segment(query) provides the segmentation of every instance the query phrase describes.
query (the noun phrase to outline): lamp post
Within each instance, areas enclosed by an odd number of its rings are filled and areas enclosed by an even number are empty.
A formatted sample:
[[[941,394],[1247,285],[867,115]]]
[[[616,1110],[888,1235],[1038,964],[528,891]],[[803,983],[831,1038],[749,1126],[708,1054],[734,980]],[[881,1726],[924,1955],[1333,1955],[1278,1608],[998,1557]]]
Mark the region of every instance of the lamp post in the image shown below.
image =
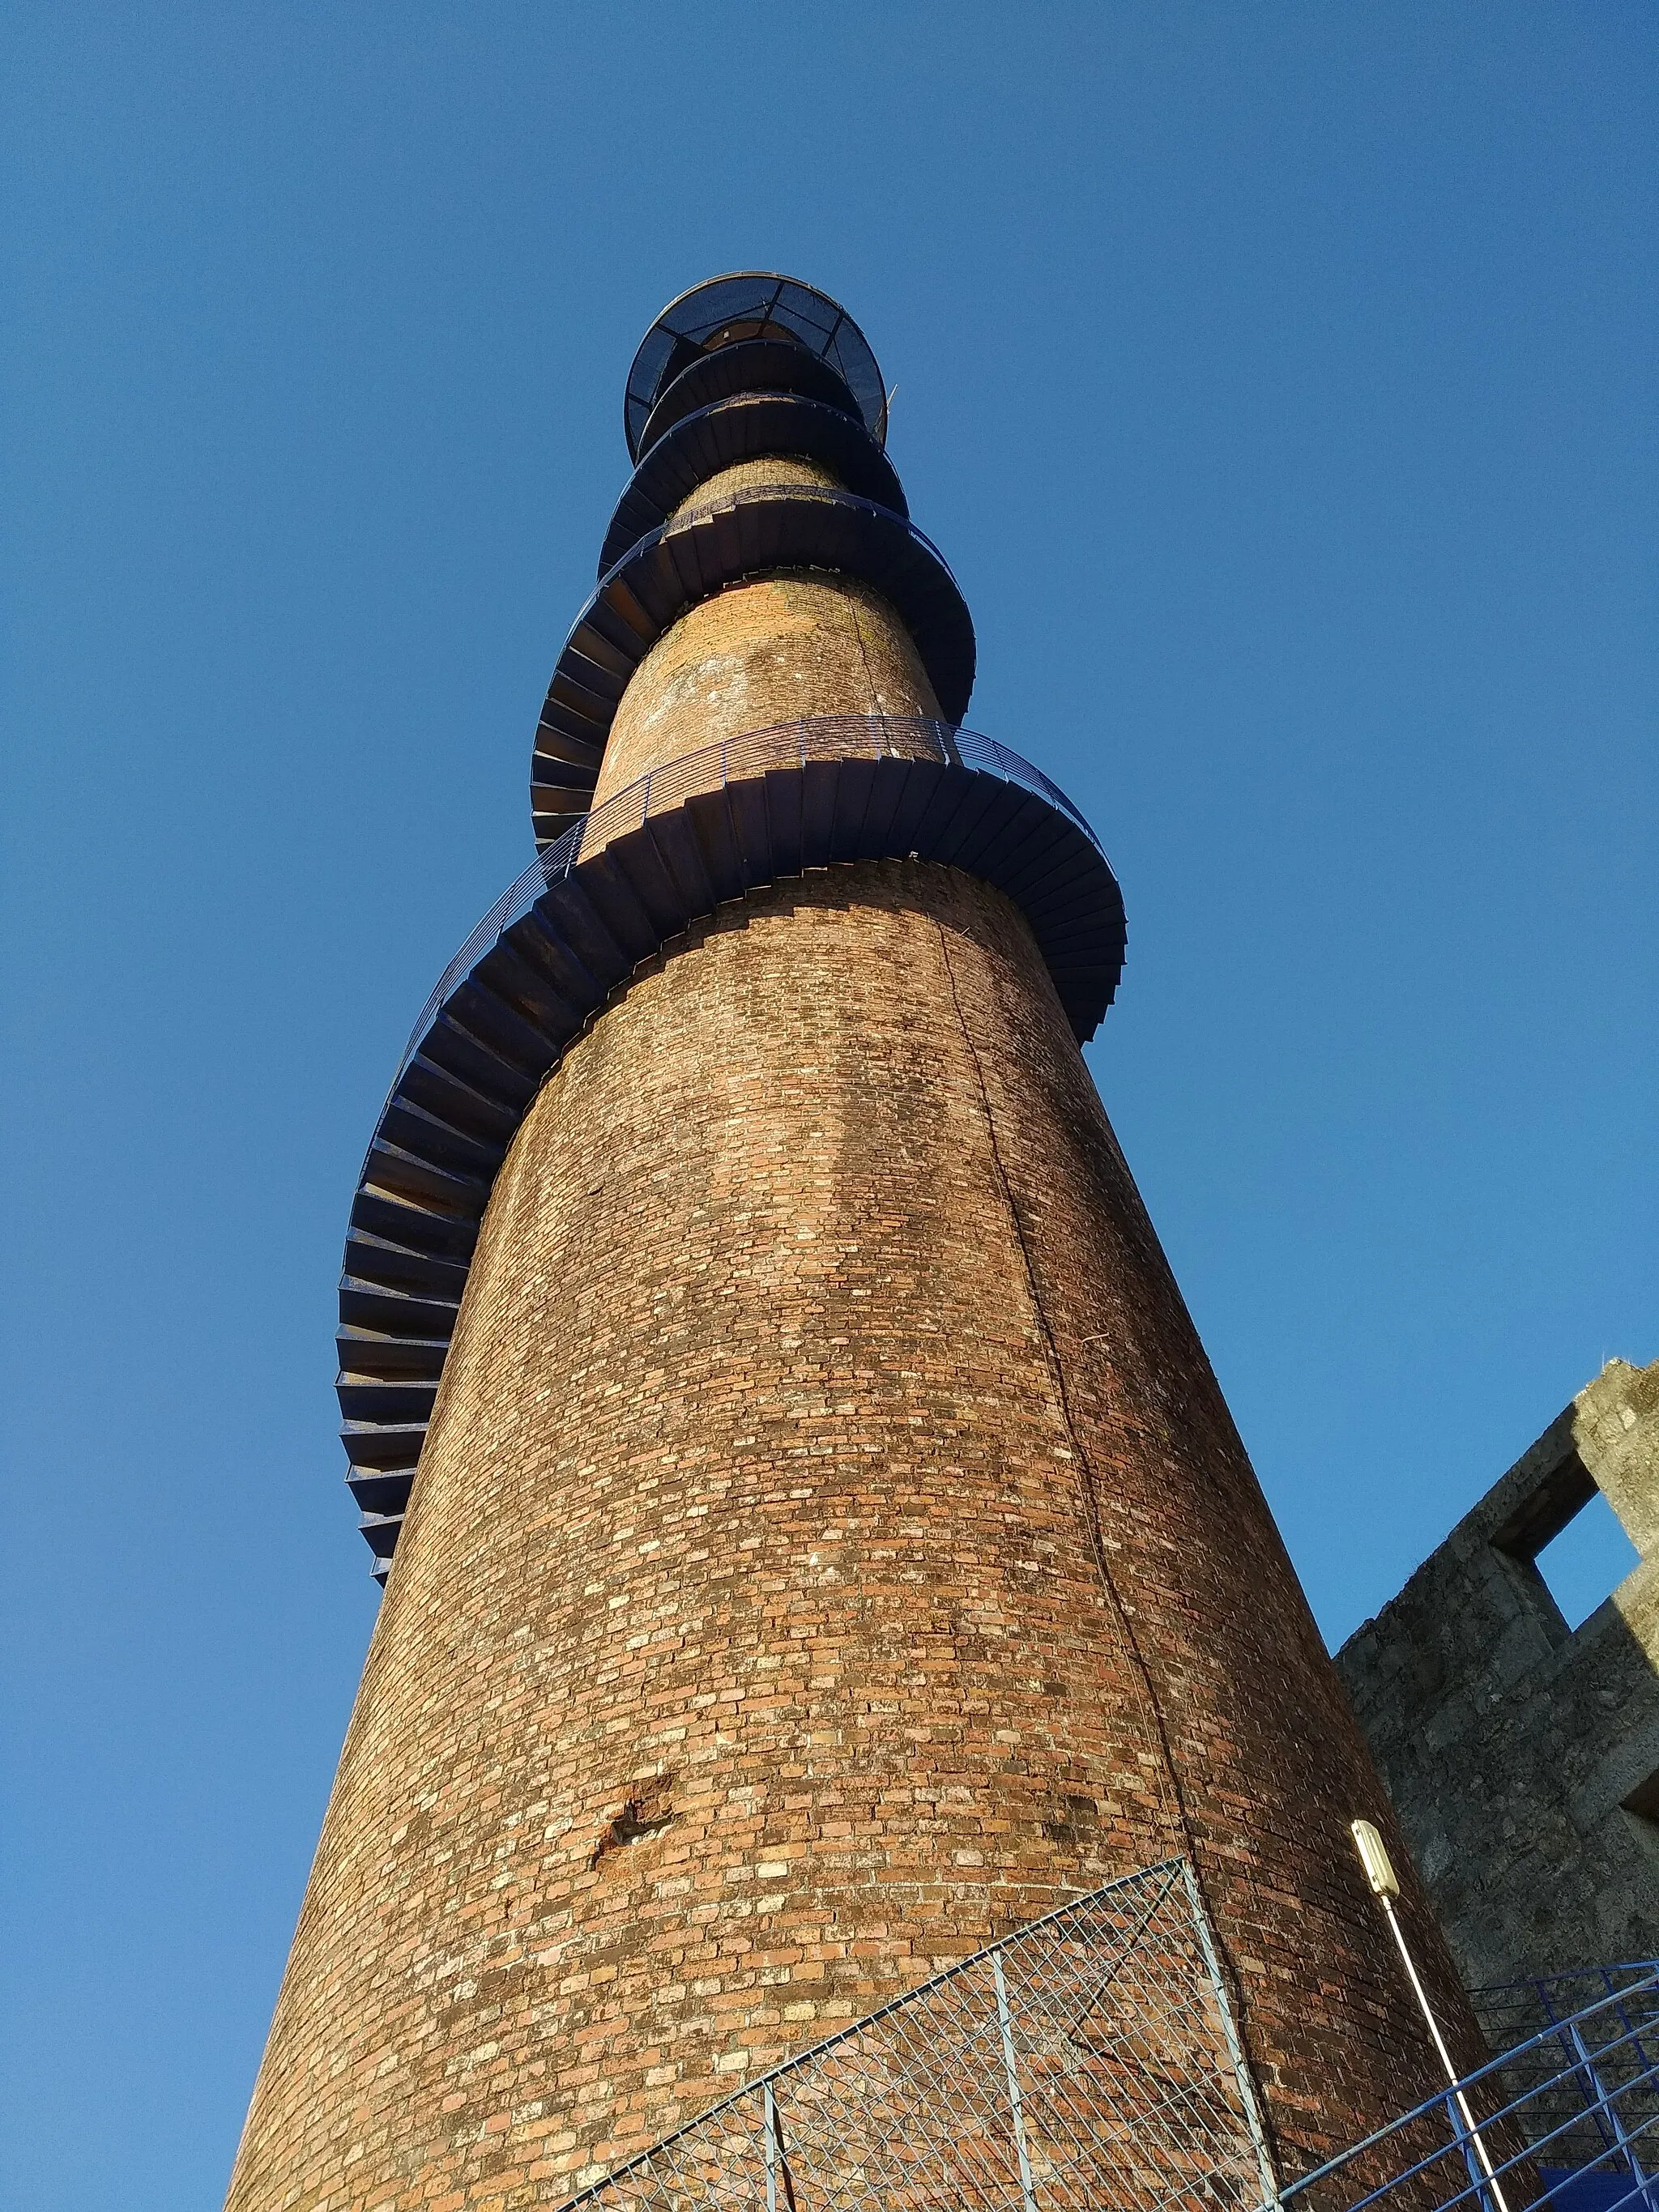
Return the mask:
[[[1495,2169],[1460,2083],[1457,2071],[1409,1949],[1394,1904],[1400,1893],[1400,1882],[1381,1833],[1372,1822],[1357,1818],[1350,1823],[1351,1832],[1366,1880],[1389,1923],[1411,1985],[1451,2087],[1451,2092],[1499,2212],[1510,2212]]]

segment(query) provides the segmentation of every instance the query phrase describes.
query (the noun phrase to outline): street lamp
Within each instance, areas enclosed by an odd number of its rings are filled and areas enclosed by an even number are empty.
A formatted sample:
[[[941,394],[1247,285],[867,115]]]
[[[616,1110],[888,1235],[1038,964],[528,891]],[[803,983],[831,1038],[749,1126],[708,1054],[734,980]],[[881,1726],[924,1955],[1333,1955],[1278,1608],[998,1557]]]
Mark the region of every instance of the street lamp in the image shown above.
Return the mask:
[[[1351,1833],[1369,1886],[1386,1917],[1410,1982],[1499,2212],[1510,2212],[1495,2170],[1460,2084],[1458,2074],[1408,1948],[1394,1903],[1400,1894],[1400,1882],[1380,1832],[1373,1823],[1362,1818],[1350,1822]]]

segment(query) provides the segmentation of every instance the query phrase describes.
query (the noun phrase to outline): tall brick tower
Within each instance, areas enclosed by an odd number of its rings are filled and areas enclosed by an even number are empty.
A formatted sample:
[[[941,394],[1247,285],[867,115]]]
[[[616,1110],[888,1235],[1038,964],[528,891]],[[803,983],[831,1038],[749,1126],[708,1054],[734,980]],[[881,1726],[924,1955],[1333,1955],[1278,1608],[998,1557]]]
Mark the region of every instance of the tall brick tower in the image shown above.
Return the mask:
[[[351,1481],[386,1589],[229,2195],[239,2212],[552,2205],[755,2070],[1082,1891],[1176,1855],[1195,1866],[1280,2167],[1298,2172],[1431,2087],[1431,2053],[1348,1850],[1349,1818],[1392,1819],[1262,1497],[1079,1053],[1116,986],[1123,910],[1093,835],[1036,769],[961,727],[973,677],[972,624],[948,568],[912,524],[884,445],[883,380],[845,312],[805,284],[745,275],[696,288],[652,325],[628,382],[629,482],[538,729],[531,792],[542,858],[483,923],[433,995],[380,1120],[355,1200],[342,1298],[342,1394]],[[1462,2002],[1421,1912],[1417,1932],[1455,2025]]]

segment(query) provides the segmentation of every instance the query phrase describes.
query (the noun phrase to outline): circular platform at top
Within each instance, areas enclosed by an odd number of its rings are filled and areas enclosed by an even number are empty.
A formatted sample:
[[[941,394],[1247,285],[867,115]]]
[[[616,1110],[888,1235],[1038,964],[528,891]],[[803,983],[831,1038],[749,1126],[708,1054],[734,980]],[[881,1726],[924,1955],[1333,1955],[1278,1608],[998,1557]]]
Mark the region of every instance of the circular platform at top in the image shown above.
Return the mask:
[[[791,343],[804,349],[835,372],[850,392],[869,434],[879,443],[884,441],[886,417],[885,390],[878,362],[862,331],[839,304],[817,289],[774,272],[736,272],[708,280],[678,296],[657,317],[637,351],[627,382],[623,422],[630,458],[638,461],[647,422],[666,388],[701,358],[736,344],[758,340]]]

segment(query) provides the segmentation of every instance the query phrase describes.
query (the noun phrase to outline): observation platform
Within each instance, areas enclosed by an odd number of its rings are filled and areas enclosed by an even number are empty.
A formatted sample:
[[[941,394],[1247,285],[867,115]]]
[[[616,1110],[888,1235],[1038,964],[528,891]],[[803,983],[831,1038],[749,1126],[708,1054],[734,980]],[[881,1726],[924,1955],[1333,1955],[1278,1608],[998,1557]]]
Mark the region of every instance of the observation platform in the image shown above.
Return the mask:
[[[915,644],[945,720],[960,724],[973,688],[975,652],[971,615],[942,555],[911,522],[902,485],[884,449],[887,406],[878,365],[864,336],[840,305],[813,288],[769,272],[748,272],[715,279],[682,295],[659,315],[638,350],[628,380],[623,418],[634,474],[614,512],[601,549],[599,584],[562,649],[536,731],[531,772],[531,805],[538,844],[556,843],[590,807],[608,732],[626,685],[653,645],[694,605],[730,586],[783,571],[823,571],[857,578],[889,599]],[[836,480],[834,487],[797,483],[749,486],[677,520],[675,513],[702,485],[735,462],[780,455],[815,462]]]
[[[878,445],[884,442],[888,404],[880,371],[868,341],[845,308],[818,289],[775,272],[736,272],[705,281],[681,294],[658,315],[638,348],[627,380],[624,401],[624,430],[630,458],[637,462],[659,433],[658,410],[689,373],[703,374],[710,362],[736,346],[760,343],[781,346],[810,359],[834,376],[847,396],[847,404]]]

